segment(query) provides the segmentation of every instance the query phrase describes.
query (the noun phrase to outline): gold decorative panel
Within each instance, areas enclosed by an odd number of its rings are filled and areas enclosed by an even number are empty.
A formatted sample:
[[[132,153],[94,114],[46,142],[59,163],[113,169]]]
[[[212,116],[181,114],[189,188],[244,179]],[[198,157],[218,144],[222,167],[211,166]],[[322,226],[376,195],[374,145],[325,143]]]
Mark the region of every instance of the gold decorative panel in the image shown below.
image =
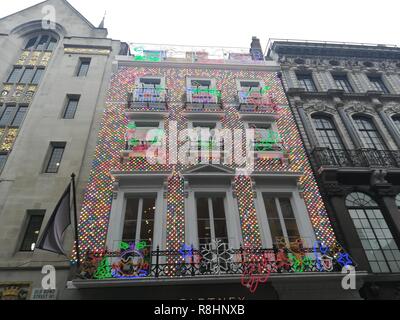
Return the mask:
[[[0,283],[0,300],[28,300],[30,296],[31,292],[31,283],[27,283],[23,282],[25,283]]]
[[[86,48],[68,47],[69,48],[64,48],[64,52],[67,54],[84,54],[103,55],[109,55],[111,51],[108,49],[102,49]]]
[[[18,133],[18,129],[15,129],[9,128],[5,134],[5,136],[2,140],[2,143],[0,147],[0,151],[7,152],[11,151],[12,148]]]
[[[8,97],[9,96],[11,91],[13,87],[13,85],[7,84],[5,85],[3,85],[3,89],[1,91],[0,95],[0,99],[4,99]]]
[[[45,52],[42,57],[39,65],[42,66],[47,66],[51,57],[52,52]]]
[[[19,97],[23,94],[25,87],[25,85],[17,85],[13,95],[13,97]]]
[[[38,64],[40,56],[41,56],[42,52],[34,51],[31,56],[29,60],[29,61],[28,65],[36,66]]]
[[[15,64],[20,65],[24,65],[26,60],[28,57],[30,53],[30,51],[26,51],[22,52],[22,53],[17,63]]]

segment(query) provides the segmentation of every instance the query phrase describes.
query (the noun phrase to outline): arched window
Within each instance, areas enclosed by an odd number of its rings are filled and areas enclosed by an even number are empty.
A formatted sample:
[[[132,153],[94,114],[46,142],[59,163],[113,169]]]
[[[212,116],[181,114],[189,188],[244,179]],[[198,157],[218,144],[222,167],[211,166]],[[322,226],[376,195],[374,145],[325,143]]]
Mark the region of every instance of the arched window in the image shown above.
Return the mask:
[[[377,203],[367,194],[355,192],[347,196],[346,201],[346,206],[355,226],[373,272],[377,273],[392,272],[400,272],[400,252],[391,232],[381,212]]]
[[[392,117],[392,119],[400,134],[400,115],[396,115]]]
[[[367,148],[379,150],[386,150],[387,147],[371,118],[364,116],[353,116],[357,130],[359,131],[361,137]]]
[[[54,37],[48,34],[43,34],[41,35],[37,35],[29,39],[25,47],[25,50],[44,51],[52,51],[55,47],[57,43],[57,39]]]
[[[323,146],[329,148],[333,150],[340,150],[344,149],[343,143],[336,129],[335,125],[330,117],[322,115],[313,115],[312,118],[316,129],[316,133],[319,141]]]

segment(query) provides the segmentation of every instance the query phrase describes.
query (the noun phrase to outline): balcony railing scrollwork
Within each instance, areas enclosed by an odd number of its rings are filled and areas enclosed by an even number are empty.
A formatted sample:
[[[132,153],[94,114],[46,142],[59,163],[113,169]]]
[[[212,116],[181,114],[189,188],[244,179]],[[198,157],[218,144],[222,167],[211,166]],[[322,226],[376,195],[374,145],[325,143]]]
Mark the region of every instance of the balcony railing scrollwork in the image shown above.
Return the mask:
[[[261,88],[260,91],[249,91],[241,90],[243,91],[238,91],[237,95],[238,101],[238,110],[241,111],[247,112],[251,111],[256,112],[262,112],[269,113],[273,114],[279,112],[278,107],[275,101],[273,94],[269,92],[263,92]]]
[[[129,245],[117,251],[110,251],[106,250],[94,252],[86,252],[83,257],[77,278],[92,280],[109,279],[122,279],[129,280],[136,279],[189,278],[206,276],[241,275],[245,274],[251,265],[263,263],[263,267],[258,269],[262,273],[275,273],[284,274],[311,272],[340,272],[343,267],[338,257],[340,252],[331,255],[316,255],[313,249],[302,248],[300,252],[295,253],[286,248],[275,249],[247,248],[231,249],[227,243],[218,242],[203,245],[198,249],[186,246],[180,250],[162,250],[158,248],[152,251],[149,246],[138,248],[134,245]]]
[[[128,94],[128,109],[139,109],[162,110],[167,110],[168,94],[168,89],[161,87],[150,88],[140,87],[135,87],[132,92]]]
[[[319,148],[315,148],[312,153],[314,159],[319,166],[355,167],[391,167],[400,168],[400,151],[385,150],[367,149],[350,150],[342,149]]]

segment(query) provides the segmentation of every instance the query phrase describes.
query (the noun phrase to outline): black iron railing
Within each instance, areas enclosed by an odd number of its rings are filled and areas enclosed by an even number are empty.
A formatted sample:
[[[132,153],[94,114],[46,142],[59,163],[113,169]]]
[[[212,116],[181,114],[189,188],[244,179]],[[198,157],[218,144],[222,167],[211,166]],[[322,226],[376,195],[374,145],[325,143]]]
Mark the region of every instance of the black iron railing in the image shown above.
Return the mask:
[[[141,106],[157,106],[158,109],[162,105],[164,110],[168,107],[166,106],[168,98],[168,89],[164,88],[150,88],[136,87],[132,92],[128,94],[128,107],[129,109]]]
[[[274,100],[275,100],[272,94],[268,92],[263,92],[260,88],[260,91],[249,91],[241,90],[243,91],[238,91],[237,95],[238,99],[238,107],[239,111],[248,111],[249,108],[254,111],[261,111],[269,113],[277,113],[278,109],[277,105]]]
[[[400,151],[399,151],[368,149],[348,150],[342,149],[342,150],[326,148],[317,148],[312,151],[312,156],[319,166],[327,166],[350,167],[400,167]]]
[[[175,251],[171,250],[163,251],[158,248],[151,252],[149,248],[136,249],[130,248],[113,252],[106,251],[100,252],[87,252],[83,257],[78,277],[84,279],[134,279],[145,278],[149,279],[193,277],[227,275],[244,275],[249,269],[256,270],[258,274],[271,273],[290,273],[317,272],[340,272],[345,265],[340,259],[341,252],[321,255],[316,255],[312,249],[303,249],[299,252],[293,252],[288,249],[247,249],[243,248],[231,249],[224,244],[207,245],[201,249],[196,250],[189,247]],[[347,261],[347,265],[353,265],[352,261]]]

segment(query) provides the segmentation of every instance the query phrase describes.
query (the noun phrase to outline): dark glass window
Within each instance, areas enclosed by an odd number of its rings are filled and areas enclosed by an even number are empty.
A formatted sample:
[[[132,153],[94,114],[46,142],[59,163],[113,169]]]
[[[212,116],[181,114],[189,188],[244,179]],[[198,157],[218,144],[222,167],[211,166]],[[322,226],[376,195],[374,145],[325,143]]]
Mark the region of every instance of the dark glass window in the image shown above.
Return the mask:
[[[68,98],[68,101],[66,106],[65,109],[63,117],[65,119],[72,119],[76,116],[75,115],[79,101],[79,98]]]
[[[294,213],[291,203],[290,198],[286,197],[280,197],[278,198],[267,193],[263,193],[263,198],[269,226],[273,243],[277,242],[277,239],[284,238],[289,245],[290,242],[294,242],[300,238],[300,234]]]
[[[77,74],[78,77],[83,77],[87,75],[89,69],[90,63],[91,62],[90,59],[80,59],[80,63]]]
[[[346,199],[346,205],[364,249],[373,273],[377,273],[400,272],[400,252],[397,245],[377,203],[367,194],[357,192],[349,195]]]
[[[376,127],[372,119],[364,116],[353,116],[354,121],[357,128],[360,134],[362,139],[368,148],[379,150],[385,150],[387,149],[386,145]]]
[[[23,83],[26,84],[31,82],[34,74],[34,69],[32,68],[26,68],[24,71],[22,76],[19,82],[19,83]]]
[[[31,82],[33,84],[39,84],[40,81],[44,72],[44,69],[40,68],[38,68],[35,73]]]
[[[14,67],[7,81],[9,83],[14,83],[18,82],[21,76],[22,68],[20,67]]]
[[[343,90],[347,93],[353,93],[354,91],[346,75],[333,75],[333,77],[335,81],[338,88]]]
[[[0,154],[0,173],[4,167],[7,160],[7,156],[9,155],[6,154]]]
[[[308,92],[316,92],[317,90],[311,74],[298,74],[297,77],[298,80],[302,88],[303,88]]]
[[[51,38],[47,48],[48,52],[49,51],[55,50],[54,49],[57,43],[57,39],[53,38]]]
[[[146,243],[151,244],[153,239],[154,231],[154,227],[156,204],[156,196],[148,196],[146,197],[130,197],[127,199],[126,206],[124,226],[123,233],[123,241],[125,242],[146,241]],[[139,226],[139,232],[136,231]]]
[[[321,115],[316,115],[312,117],[316,129],[316,133],[319,140],[322,145],[333,150],[339,150],[344,149],[343,144],[341,139],[331,118]]]
[[[49,40],[49,36],[45,35],[42,35],[40,39],[37,46],[36,45],[36,50],[39,51],[46,49],[48,40]]]
[[[228,235],[226,223],[226,216],[224,200],[226,198],[223,196],[214,196],[210,197],[206,196],[200,196],[196,198],[197,221],[199,242],[200,246],[206,244],[219,240],[224,243],[228,243]]]
[[[16,114],[12,123],[12,126],[17,127],[19,127],[21,124],[24,118],[28,108],[26,107],[19,107],[18,112]]]
[[[31,215],[30,215],[28,223],[23,240],[21,246],[20,251],[25,252],[30,252],[35,250],[36,243],[38,239],[43,220],[44,214],[33,214]]]
[[[378,76],[368,76],[369,80],[376,91],[379,91],[385,93],[385,94],[389,94],[390,93],[388,89],[385,85],[382,79],[382,77]]]
[[[25,50],[29,50],[35,47],[36,42],[38,38],[39,37],[34,37],[30,39],[29,40],[26,45],[25,48]]]
[[[10,124],[12,120],[13,115],[15,111],[15,106],[6,106],[6,107],[3,113],[0,118],[0,126],[6,126],[10,125]]]
[[[64,146],[58,145],[53,145],[52,144],[50,157],[46,168],[46,173],[57,173],[59,169],[63,154],[65,149],[65,144]]]

